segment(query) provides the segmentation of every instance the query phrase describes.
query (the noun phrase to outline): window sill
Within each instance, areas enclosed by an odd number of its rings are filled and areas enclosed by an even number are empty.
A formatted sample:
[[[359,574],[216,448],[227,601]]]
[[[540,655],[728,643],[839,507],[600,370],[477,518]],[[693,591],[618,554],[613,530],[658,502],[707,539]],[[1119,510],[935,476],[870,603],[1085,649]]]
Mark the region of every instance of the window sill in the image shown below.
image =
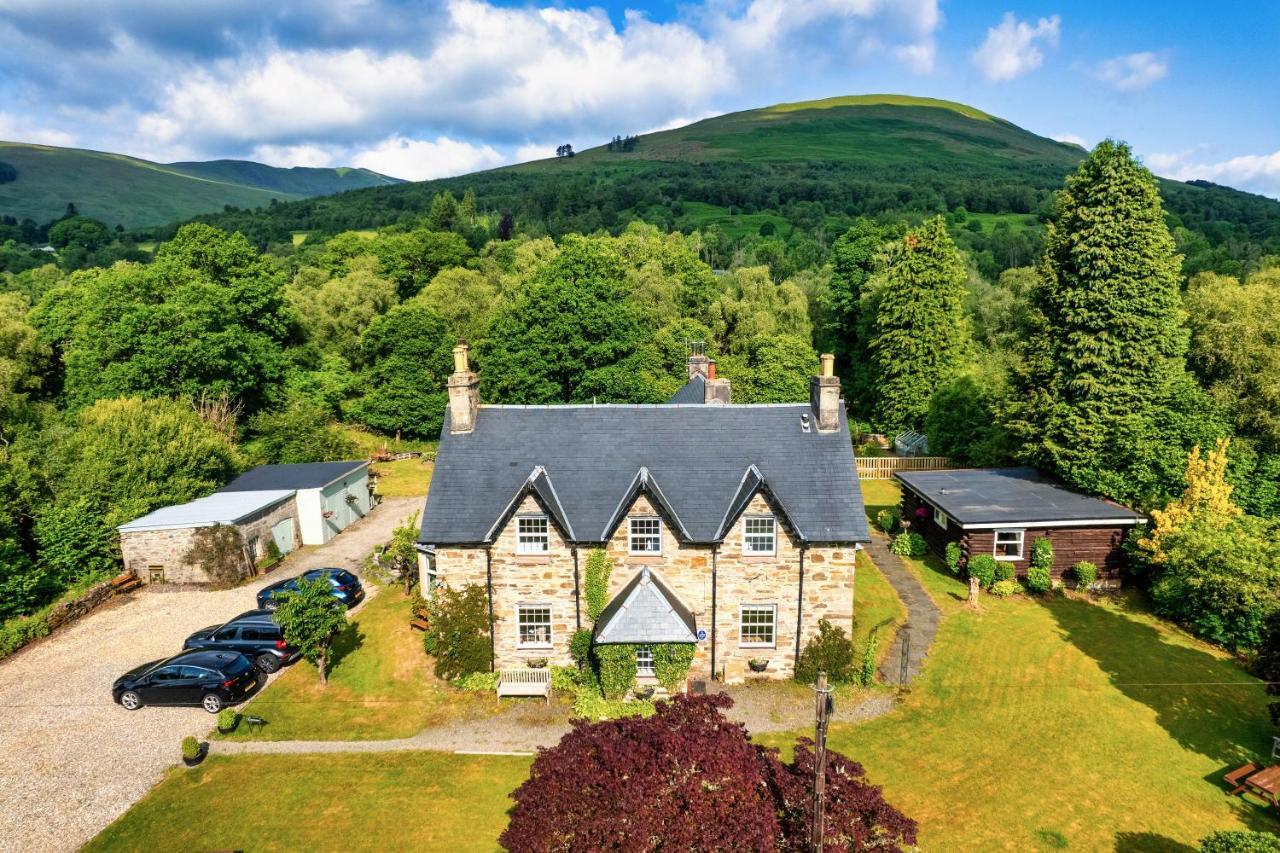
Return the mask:
[[[766,563],[777,562],[779,556],[776,553],[772,554],[743,554],[741,558],[744,562],[751,563]]]
[[[553,650],[554,648],[553,644],[518,644],[517,649],[520,651],[544,651]]]
[[[537,565],[542,564],[546,564],[550,562],[550,554],[516,554],[515,559],[518,564]]]
[[[1024,558],[1020,556],[994,556],[994,560],[1002,562],[1015,562],[1019,561]]]
[[[629,553],[627,556],[627,563],[656,564],[664,563],[664,558],[661,553],[649,552],[641,553]]]
[[[743,649],[764,650],[776,650],[777,646],[776,643],[767,644],[745,643],[740,642],[738,647]]]

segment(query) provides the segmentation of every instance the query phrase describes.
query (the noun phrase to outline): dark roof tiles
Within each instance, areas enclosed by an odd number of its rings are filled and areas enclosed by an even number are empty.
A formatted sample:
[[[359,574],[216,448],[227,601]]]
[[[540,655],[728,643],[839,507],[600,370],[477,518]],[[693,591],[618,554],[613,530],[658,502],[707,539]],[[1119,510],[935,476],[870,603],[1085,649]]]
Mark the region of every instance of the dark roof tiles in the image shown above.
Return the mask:
[[[356,472],[368,465],[364,460],[267,465],[258,466],[244,473],[222,488],[219,492],[275,490],[291,490],[321,488],[348,474]]]
[[[945,512],[960,525],[985,525],[1085,521],[1098,521],[1129,525],[1144,518],[1139,513],[1107,500],[1082,494],[1027,467],[976,469],[898,472],[895,476],[919,495]]]

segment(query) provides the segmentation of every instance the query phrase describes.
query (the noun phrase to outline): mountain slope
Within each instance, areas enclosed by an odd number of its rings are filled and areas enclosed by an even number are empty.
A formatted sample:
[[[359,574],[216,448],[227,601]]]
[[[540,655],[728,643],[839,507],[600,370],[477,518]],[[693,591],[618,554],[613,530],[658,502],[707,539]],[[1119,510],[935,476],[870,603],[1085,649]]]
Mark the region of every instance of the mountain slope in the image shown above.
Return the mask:
[[[283,169],[240,161],[215,161],[208,163],[160,164],[119,154],[0,141],[0,162],[9,164],[16,172],[16,179],[0,184],[0,214],[46,222],[61,215],[70,202],[82,213],[112,225],[121,224],[127,228],[164,224],[223,209],[227,205],[246,208],[268,205],[273,198],[283,201],[362,187],[386,185],[396,180],[362,169]]]

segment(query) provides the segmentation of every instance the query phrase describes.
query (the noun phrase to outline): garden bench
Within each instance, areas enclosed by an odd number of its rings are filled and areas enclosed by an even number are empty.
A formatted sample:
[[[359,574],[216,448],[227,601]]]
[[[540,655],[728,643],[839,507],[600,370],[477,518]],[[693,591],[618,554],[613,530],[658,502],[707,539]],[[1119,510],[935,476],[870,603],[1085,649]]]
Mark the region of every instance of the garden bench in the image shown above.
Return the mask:
[[[496,690],[498,699],[504,696],[543,696],[549,704],[551,685],[551,674],[549,669],[507,669],[499,670]]]
[[[1233,788],[1228,795],[1234,795],[1239,793],[1247,788],[1243,781],[1256,772],[1262,769],[1260,765],[1251,762],[1228,773],[1224,777],[1225,782]]]
[[[429,630],[429,623],[424,617],[415,617],[410,622],[410,628],[423,631]]]
[[[127,571],[117,576],[111,580],[111,585],[114,592],[122,594],[129,592],[142,586],[141,580],[131,571]]]

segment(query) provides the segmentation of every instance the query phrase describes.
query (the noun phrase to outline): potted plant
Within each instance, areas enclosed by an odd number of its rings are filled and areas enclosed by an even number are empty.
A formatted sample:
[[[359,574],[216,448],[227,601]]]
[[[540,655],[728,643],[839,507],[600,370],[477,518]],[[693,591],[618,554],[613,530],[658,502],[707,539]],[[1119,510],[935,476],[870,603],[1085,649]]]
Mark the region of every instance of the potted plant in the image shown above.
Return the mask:
[[[240,722],[241,716],[238,712],[229,707],[224,707],[219,713],[217,723],[217,728],[220,734],[224,735],[229,734],[235,730]]]
[[[182,742],[182,758],[185,765],[189,767],[195,766],[202,762],[208,753],[208,743],[199,741],[193,736],[186,736]]]
[[[547,667],[548,663],[548,658],[534,658],[527,661],[528,667],[534,669],[543,669]]]
[[[757,673],[762,673],[766,671],[768,666],[769,661],[763,659],[753,658],[748,660],[748,665],[751,671]]]

